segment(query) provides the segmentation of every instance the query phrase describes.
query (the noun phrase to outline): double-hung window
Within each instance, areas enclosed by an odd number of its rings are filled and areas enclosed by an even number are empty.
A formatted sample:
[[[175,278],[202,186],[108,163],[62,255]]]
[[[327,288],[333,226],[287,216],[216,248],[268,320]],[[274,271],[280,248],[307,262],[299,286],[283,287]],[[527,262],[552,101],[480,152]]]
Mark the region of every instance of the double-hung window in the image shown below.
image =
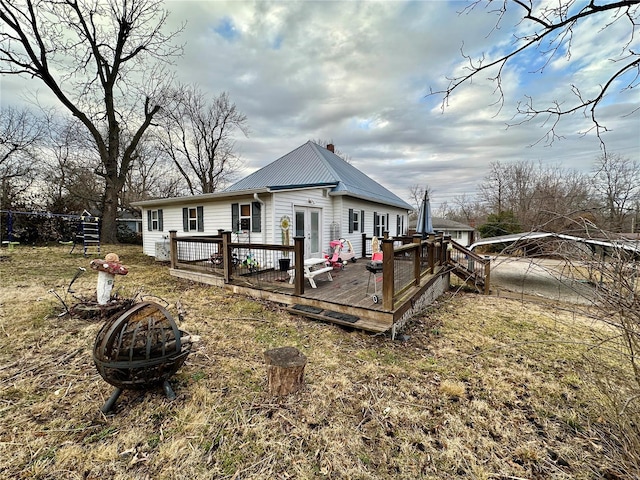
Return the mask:
[[[349,233],[360,231],[364,231],[362,223],[364,215],[364,211],[359,211],[352,209],[348,209],[348,229]]]
[[[374,235],[378,237],[383,237],[385,231],[387,231],[388,226],[389,214],[379,214],[376,212],[374,212]]]
[[[163,212],[161,208],[156,210],[147,210],[147,231],[163,231]]]
[[[204,230],[204,221],[203,206],[198,206],[196,207],[183,207],[183,231],[188,232],[192,231],[203,232]]]
[[[246,232],[261,233],[261,219],[262,205],[258,201],[244,204],[237,203],[231,204],[232,210],[232,232]]]
[[[400,236],[404,234],[404,215],[397,215],[397,221],[396,236]]]

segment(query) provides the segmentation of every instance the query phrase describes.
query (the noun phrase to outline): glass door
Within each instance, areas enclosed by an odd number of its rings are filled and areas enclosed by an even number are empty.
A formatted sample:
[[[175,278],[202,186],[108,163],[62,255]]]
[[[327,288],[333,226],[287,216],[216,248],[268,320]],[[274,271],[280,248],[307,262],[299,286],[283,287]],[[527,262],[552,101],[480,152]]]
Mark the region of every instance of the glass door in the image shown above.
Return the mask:
[[[305,239],[305,258],[322,258],[321,213],[321,209],[312,207],[295,207],[295,221],[294,230],[296,236],[303,236]]]

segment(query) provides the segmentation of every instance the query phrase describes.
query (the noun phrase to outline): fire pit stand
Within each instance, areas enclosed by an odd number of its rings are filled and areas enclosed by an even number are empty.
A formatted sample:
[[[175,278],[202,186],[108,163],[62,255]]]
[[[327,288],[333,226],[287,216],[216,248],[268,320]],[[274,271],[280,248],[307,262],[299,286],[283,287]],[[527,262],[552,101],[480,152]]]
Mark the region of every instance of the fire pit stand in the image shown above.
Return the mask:
[[[168,380],[183,364],[191,350],[191,337],[179,329],[169,312],[161,306],[153,302],[142,302],[134,306],[119,316],[106,323],[97,335],[93,352],[94,363],[103,379],[116,388],[101,409],[105,414],[111,410],[124,389],[145,389],[161,384],[168,399],[172,400],[176,398]]]

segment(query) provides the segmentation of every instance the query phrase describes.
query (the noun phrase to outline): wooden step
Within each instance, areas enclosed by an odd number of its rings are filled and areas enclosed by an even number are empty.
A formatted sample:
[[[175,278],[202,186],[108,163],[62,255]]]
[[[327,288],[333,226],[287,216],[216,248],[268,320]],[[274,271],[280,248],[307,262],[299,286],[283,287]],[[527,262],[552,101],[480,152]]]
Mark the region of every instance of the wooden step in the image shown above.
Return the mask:
[[[348,326],[358,327],[358,322],[360,319],[358,316],[342,313],[306,305],[295,304],[287,308],[287,311],[294,314],[338,324]]]

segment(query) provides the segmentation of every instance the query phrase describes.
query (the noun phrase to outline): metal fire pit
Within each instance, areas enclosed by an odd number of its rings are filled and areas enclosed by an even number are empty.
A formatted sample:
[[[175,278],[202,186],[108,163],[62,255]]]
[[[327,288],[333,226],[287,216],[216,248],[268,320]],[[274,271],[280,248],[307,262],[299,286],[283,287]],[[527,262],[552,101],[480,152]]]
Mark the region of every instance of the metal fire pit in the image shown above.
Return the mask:
[[[154,302],[143,302],[137,304],[116,318],[107,322],[97,335],[93,352],[94,363],[103,379],[117,388],[101,409],[105,413],[112,409],[123,389],[144,389],[161,384],[169,400],[175,399],[175,395],[168,381],[183,364],[192,349],[189,335],[179,330],[169,311]]]

